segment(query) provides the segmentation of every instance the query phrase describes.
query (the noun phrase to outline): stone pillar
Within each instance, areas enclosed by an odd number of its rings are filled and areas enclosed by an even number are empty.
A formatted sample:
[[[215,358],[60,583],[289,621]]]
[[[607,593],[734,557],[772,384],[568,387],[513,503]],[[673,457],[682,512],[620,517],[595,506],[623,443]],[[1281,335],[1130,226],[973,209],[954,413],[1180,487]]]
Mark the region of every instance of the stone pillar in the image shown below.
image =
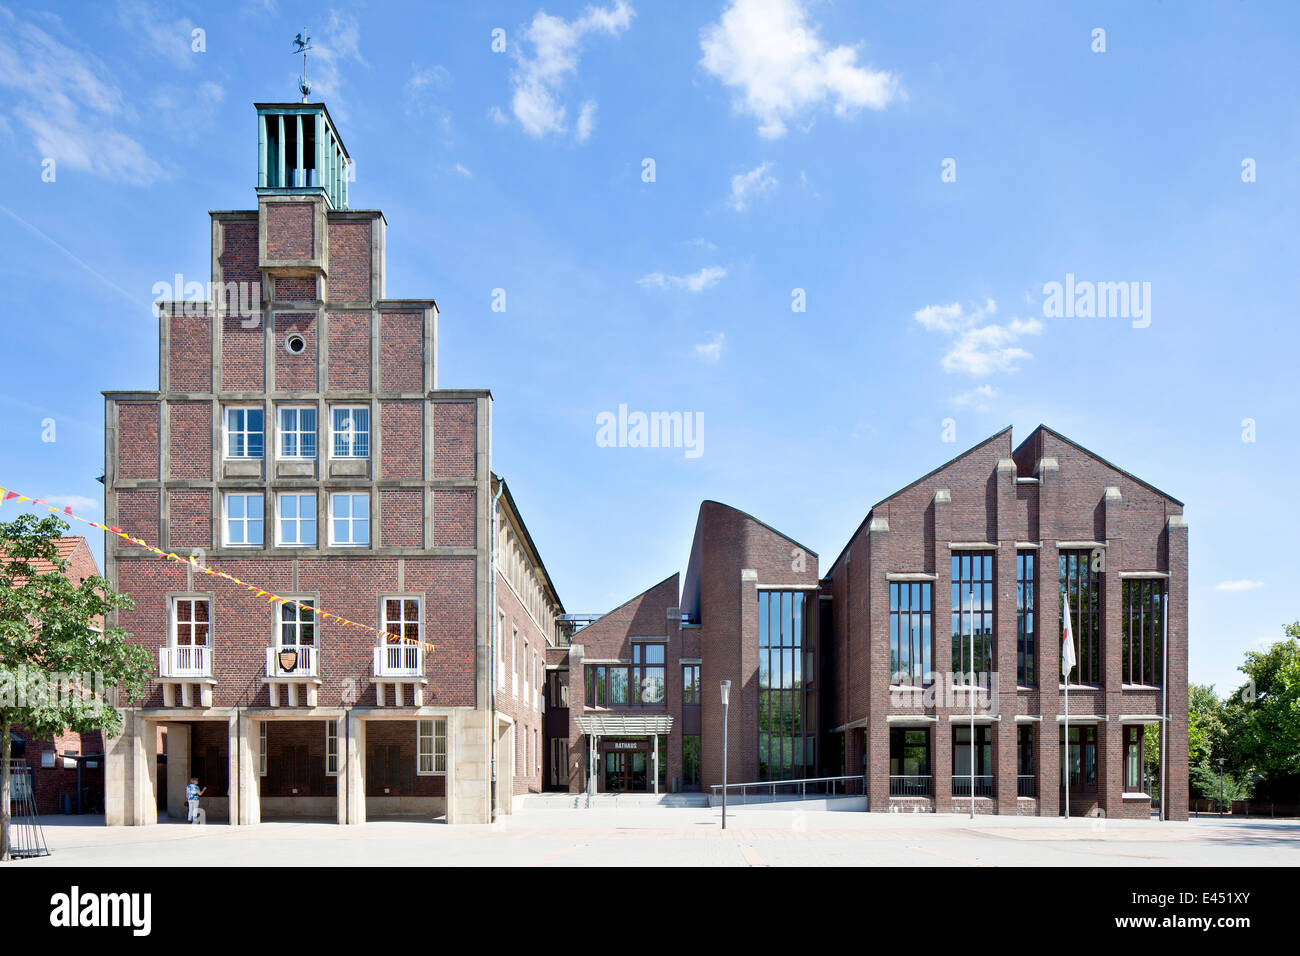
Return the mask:
[[[338,799],[340,822],[352,825],[366,823],[365,797],[366,793],[365,783],[366,763],[365,759],[366,727],[364,720],[353,714],[343,718],[343,728],[340,732],[340,742],[343,746],[343,751],[340,755],[342,762],[338,779]]]
[[[453,778],[448,781],[447,799],[447,820],[448,824],[475,823],[485,824],[492,822],[493,816],[490,804],[490,742],[488,738],[485,718],[495,720],[491,710],[454,710],[448,716],[449,749],[455,750],[457,764]],[[508,807],[511,797],[511,775],[498,772],[498,801],[504,807]],[[498,744],[498,765],[502,762],[503,755]]]
[[[135,772],[131,781],[134,805],[129,825],[141,826],[157,824],[157,724],[141,719],[133,714],[134,730],[132,744]]]
[[[855,640],[866,652],[865,670],[859,672],[864,680],[868,723],[864,733],[868,795],[867,806],[871,812],[889,812],[889,763],[890,729],[886,718],[889,711],[890,664],[889,659],[889,587],[887,579],[889,522],[884,515],[872,517],[868,527],[865,548],[860,548],[850,562],[850,591],[857,597],[852,614],[856,631]]]
[[[191,740],[191,727],[187,724],[167,723],[167,816],[171,818],[186,819],[187,811],[185,792],[191,772],[190,748]]]
[[[241,722],[239,712],[229,714],[227,722],[228,801],[228,821],[231,826],[237,826],[242,823],[240,811],[241,805],[241,791],[247,784],[246,778],[241,775],[241,757],[246,750],[240,744]]]
[[[1123,710],[1122,628],[1123,580],[1118,576],[1124,562],[1121,518],[1122,496],[1118,487],[1110,486],[1105,489],[1102,505],[1105,542],[1101,572],[1102,588],[1101,668],[1103,712],[1111,718],[1098,726],[1098,803],[1108,817],[1121,817],[1123,813],[1123,729],[1118,719]]]
[[[261,721],[251,718],[245,713],[240,713],[236,727],[237,735],[236,764],[239,776],[230,778],[238,781],[237,805],[234,798],[236,794],[232,791],[230,822],[237,825],[255,825],[260,823],[260,811]]]
[[[1165,785],[1168,792],[1161,797],[1166,801],[1165,817],[1172,822],[1188,820],[1189,806],[1188,780],[1189,770],[1188,732],[1188,566],[1188,526],[1185,518],[1181,514],[1168,516],[1166,525],[1168,574],[1168,656],[1164,678],[1167,684],[1167,708]]]
[[[999,460],[997,467],[997,534],[998,550],[995,554],[995,636],[993,662],[996,699],[993,703],[994,722],[991,729],[993,749],[995,799],[999,815],[1016,815],[1018,811],[1018,730],[1014,720],[1018,698],[1017,647],[1017,551],[1016,547],[1017,473],[1014,460],[1008,458]]]

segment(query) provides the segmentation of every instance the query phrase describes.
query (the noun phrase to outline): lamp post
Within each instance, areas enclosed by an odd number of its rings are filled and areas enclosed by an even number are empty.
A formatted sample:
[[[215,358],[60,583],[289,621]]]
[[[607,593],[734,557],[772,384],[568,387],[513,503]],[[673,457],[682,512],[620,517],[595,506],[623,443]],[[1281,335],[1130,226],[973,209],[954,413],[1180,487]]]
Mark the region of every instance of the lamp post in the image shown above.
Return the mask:
[[[1223,769],[1225,758],[1221,757],[1218,760],[1220,771],[1220,790],[1219,813],[1221,817],[1223,813],[1224,782],[1223,781]]]
[[[723,762],[722,829],[726,830],[727,791],[728,725],[728,719],[730,680],[722,680],[720,685],[721,701],[723,709],[724,723],[723,746]]]

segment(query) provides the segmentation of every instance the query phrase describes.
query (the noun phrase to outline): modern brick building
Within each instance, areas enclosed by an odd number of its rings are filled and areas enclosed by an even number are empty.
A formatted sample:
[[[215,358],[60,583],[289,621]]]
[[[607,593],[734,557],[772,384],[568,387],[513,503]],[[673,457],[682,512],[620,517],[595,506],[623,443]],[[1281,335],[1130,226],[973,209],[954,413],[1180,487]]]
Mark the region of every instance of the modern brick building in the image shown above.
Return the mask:
[[[1015,448],[1007,428],[874,506],[823,576],[817,554],[750,515],[711,500],[701,505],[687,565],[600,618],[568,616],[506,483],[492,471],[492,394],[438,388],[436,303],[386,297],[384,215],[348,208],[348,156],[323,104],[259,104],[257,209],[211,212],[213,291],[207,301],[162,303],[158,390],[106,392],[106,521],[195,562],[171,562],[109,535],[105,574],[137,604],[117,622],[155,653],[159,671],[142,700],[127,702],[125,732],[107,745],[106,805],[109,824],[152,823],[162,801],[179,815],[187,776],[199,775],[211,819],[249,825],[274,816],[323,816],[348,824],[393,814],[486,823],[534,791],[698,792],[722,783],[724,722],[719,685],[731,682],[726,724],[728,782],[834,779],[839,792],[865,793],[867,808],[1055,815],[1063,809],[1067,778],[1072,813],[1147,816],[1151,786],[1142,761],[1143,735],[1168,713],[1166,814],[1187,817],[1187,532],[1180,502],[1043,426]],[[1067,733],[1059,663],[1063,594],[1068,599],[1077,648]],[[167,735],[166,801],[157,793],[160,728]],[[201,572],[218,568],[290,603]],[[343,627],[318,610],[373,628]]]

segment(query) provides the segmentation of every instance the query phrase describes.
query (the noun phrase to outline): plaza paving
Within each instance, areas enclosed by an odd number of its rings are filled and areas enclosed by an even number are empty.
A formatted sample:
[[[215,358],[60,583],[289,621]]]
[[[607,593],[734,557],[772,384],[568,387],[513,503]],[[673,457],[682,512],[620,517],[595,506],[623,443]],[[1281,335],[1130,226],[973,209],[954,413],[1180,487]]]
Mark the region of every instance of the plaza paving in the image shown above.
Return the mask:
[[[16,862],[12,867],[173,866],[377,865],[590,866],[925,866],[970,867],[1008,865],[1056,866],[1300,866],[1300,820],[1199,818],[1185,823],[1080,819],[985,817],[974,820],[958,815],[894,815],[822,810],[742,809],[728,811],[728,830],[721,831],[719,809],[649,807],[621,809],[525,809],[491,826],[456,826],[414,821],[374,822],[347,828],[328,822],[270,822],[255,827],[191,826],[174,821],[143,828],[106,828],[96,817],[46,817],[45,832],[52,856]]]

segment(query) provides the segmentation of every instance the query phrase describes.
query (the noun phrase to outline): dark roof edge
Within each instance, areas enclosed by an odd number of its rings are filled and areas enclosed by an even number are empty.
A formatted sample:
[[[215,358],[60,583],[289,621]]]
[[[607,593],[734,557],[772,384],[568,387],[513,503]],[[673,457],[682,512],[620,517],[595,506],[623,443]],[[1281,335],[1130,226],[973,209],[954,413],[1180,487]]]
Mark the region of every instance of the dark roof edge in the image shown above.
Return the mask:
[[[1044,424],[1039,424],[1015,450],[1018,451],[1026,444],[1039,432],[1045,432],[1081,451],[1119,473],[1181,507],[1185,507],[1185,503],[1143,479],[1122,468],[1100,455]]]
[[[706,504],[714,504],[732,511],[745,517],[771,532],[788,541],[814,557],[819,557],[818,553],[790,536],[751,514],[740,509],[715,499],[705,499],[701,504],[701,511]]]

